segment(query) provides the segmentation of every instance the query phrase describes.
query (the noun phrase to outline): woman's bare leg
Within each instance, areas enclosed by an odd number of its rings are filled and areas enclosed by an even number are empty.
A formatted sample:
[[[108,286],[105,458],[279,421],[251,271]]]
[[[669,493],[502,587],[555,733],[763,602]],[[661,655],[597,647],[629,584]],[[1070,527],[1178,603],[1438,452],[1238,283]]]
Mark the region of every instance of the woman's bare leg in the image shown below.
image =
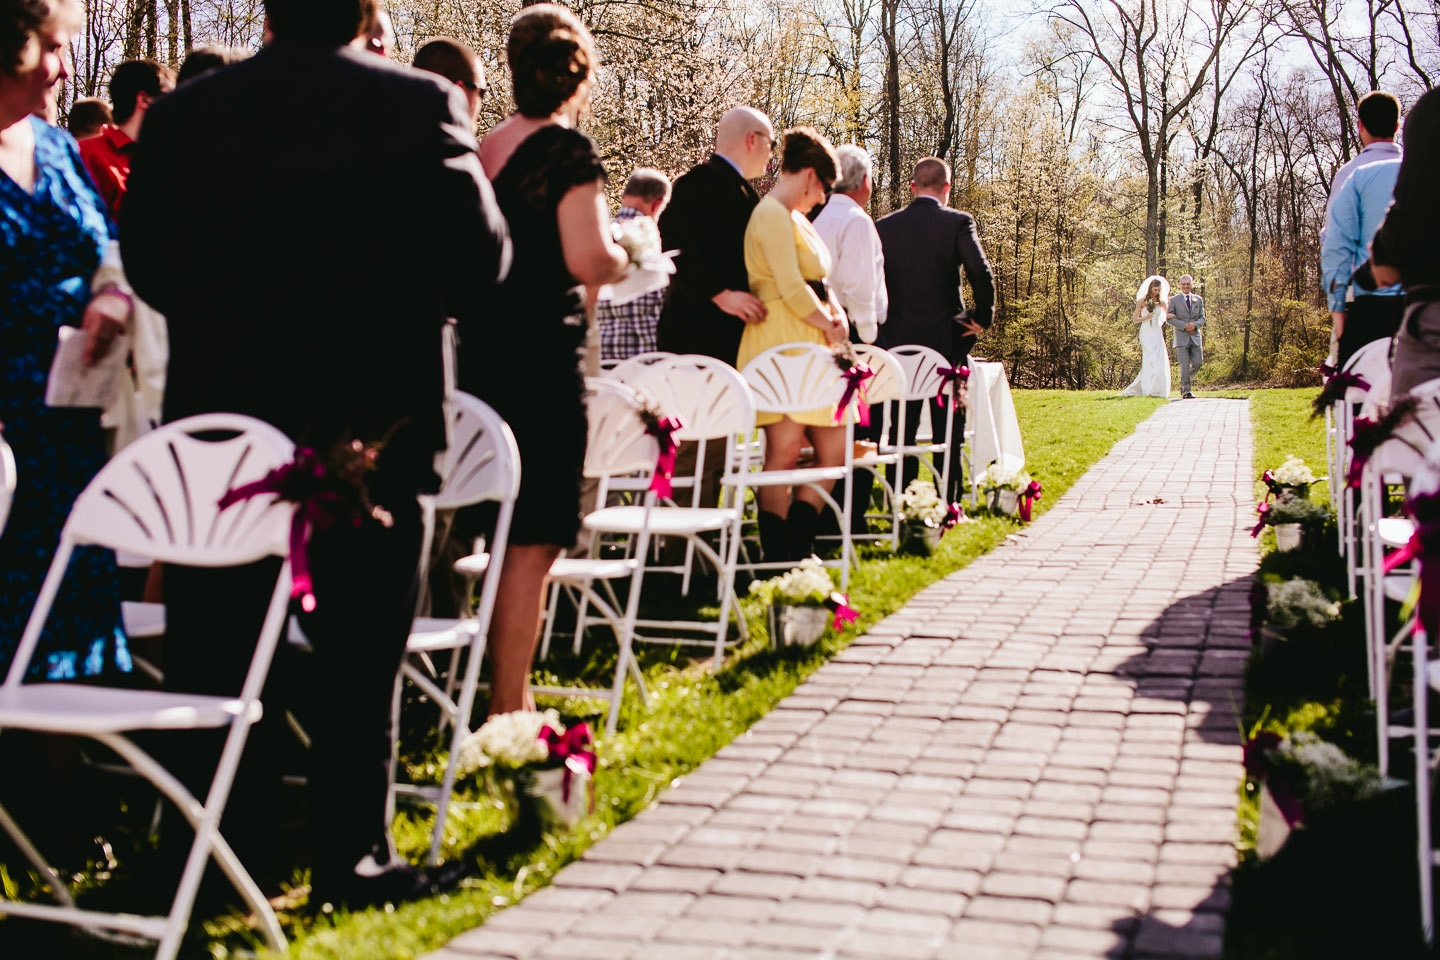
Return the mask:
[[[490,631],[489,647],[492,675],[490,715],[534,708],[534,701],[527,685],[539,633],[541,612],[545,597],[549,569],[561,551],[560,547],[549,545],[518,545],[507,548]]]

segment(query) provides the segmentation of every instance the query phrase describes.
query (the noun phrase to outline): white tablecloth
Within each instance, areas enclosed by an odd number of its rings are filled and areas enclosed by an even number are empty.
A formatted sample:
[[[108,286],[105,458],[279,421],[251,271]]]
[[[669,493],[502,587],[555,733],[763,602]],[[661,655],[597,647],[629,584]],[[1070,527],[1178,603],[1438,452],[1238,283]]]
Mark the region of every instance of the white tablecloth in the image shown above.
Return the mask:
[[[1025,467],[1025,455],[1019,426],[1003,363],[986,361],[972,357],[970,362],[968,430],[974,430],[971,439],[971,462],[976,475],[984,471],[992,461],[997,461],[1008,471],[1019,471]]]

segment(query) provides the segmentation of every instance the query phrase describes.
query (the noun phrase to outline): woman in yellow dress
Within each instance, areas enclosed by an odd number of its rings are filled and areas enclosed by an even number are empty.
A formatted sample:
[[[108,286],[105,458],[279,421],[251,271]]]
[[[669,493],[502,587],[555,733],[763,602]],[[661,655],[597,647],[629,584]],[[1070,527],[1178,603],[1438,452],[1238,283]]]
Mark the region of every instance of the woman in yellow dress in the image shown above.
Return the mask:
[[[805,215],[826,199],[839,171],[836,155],[828,140],[810,127],[796,127],[783,133],[781,172],[775,187],[754,208],[745,235],[744,250],[751,291],[767,308],[765,319],[745,326],[737,359],[740,368],[766,349],[788,343],[840,344],[848,339],[848,320],[824,284],[831,265],[827,248]],[[766,561],[800,559],[811,554],[816,524],[823,501],[818,491],[808,486],[792,488],[773,486],[758,489],[761,548]],[[757,420],[765,430],[765,471],[794,469],[807,438],[815,453],[817,466],[837,466],[844,462],[845,427],[834,424],[833,410],[823,409],[788,415],[762,414]]]

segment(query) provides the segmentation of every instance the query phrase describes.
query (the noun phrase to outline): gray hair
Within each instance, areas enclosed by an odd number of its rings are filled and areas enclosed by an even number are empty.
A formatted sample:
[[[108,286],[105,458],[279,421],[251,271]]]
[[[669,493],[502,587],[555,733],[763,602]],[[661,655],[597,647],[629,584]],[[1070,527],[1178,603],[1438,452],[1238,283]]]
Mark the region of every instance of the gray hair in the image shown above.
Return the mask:
[[[872,173],[872,160],[867,151],[857,145],[847,144],[836,149],[840,167],[840,175],[834,186],[834,192],[848,193],[858,190],[862,187],[865,176]]]
[[[1184,274],[1177,279],[1177,284],[1182,283],[1191,283],[1193,286],[1193,277],[1188,274]]]
[[[637,168],[631,175],[624,189],[624,195],[638,197],[648,202],[665,199],[669,197],[671,186],[669,179],[660,171],[650,168]]]

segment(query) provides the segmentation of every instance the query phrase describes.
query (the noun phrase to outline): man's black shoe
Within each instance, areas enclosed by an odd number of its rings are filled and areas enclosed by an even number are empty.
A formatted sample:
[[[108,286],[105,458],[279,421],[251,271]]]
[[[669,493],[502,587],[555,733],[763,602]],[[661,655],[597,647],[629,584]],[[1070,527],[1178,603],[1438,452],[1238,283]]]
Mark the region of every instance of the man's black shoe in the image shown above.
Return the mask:
[[[1194,398],[1193,394],[1189,393],[1183,393],[1181,399],[1192,399]]]
[[[456,888],[474,871],[464,860],[444,863],[437,867],[422,867],[406,863],[392,867],[372,876],[350,875],[341,883],[312,888],[309,905],[312,912],[318,912],[329,906],[359,910],[388,903],[395,904],[428,898]]]

